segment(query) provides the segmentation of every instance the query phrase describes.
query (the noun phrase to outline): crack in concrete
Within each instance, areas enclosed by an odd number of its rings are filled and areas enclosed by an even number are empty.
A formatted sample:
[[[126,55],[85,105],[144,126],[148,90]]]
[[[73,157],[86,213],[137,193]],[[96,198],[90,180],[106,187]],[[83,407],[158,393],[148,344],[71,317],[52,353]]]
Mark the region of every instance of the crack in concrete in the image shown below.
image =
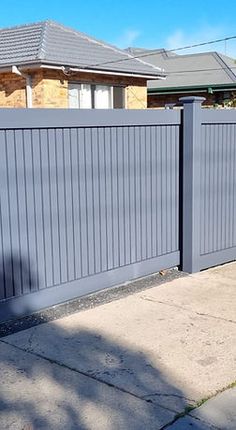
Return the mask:
[[[19,347],[6,341],[7,340],[0,339],[0,343],[3,343],[16,349],[44,360],[52,364],[54,364],[71,371],[89,378],[95,381],[103,384],[107,386],[115,389],[125,394],[127,394],[135,398],[145,402],[147,403],[151,403],[153,407],[158,407],[162,408],[162,409],[176,414],[176,410],[174,410],[168,407],[165,407],[162,405],[152,401],[151,399],[146,399],[142,397],[144,396],[139,396],[136,394],[123,388],[109,382],[105,381],[102,379],[88,373],[66,365],[54,359],[49,358],[42,355],[31,350]]]
[[[209,429],[216,430],[223,430],[218,427],[216,427],[197,417],[194,417],[188,414],[190,413],[187,412],[183,414],[179,414],[170,422],[172,423],[168,423],[161,428],[160,430],[166,430],[170,429],[171,430],[172,425],[179,420],[185,418],[185,417],[189,417],[194,420],[202,423],[207,425]]]
[[[193,416],[188,413],[187,416],[191,417],[190,418],[200,422],[207,425],[207,426],[213,430],[222,430],[221,428],[214,426],[216,425],[211,424],[203,419],[198,417]]]
[[[217,316],[212,315],[205,313],[196,311],[192,309],[190,309],[184,306],[171,303],[154,299],[150,298],[151,297],[140,296],[141,299],[146,301],[150,301],[150,302],[162,304],[168,306],[177,308],[183,310],[188,311],[200,316],[204,316],[215,319],[220,320],[231,323],[236,324],[236,321],[229,319]]]
[[[191,399],[188,398],[183,395],[180,395],[172,393],[169,394],[169,393],[154,392],[154,393],[149,394],[142,397],[144,399],[148,397],[157,396],[162,397],[160,396],[167,397],[172,397],[176,398],[183,399],[189,402],[195,402],[195,400]]]
[[[33,350],[33,344],[32,346],[33,342],[33,339],[35,334],[36,328],[37,327],[33,328],[31,333],[28,339],[29,348],[28,346],[27,350],[28,352],[32,350]]]

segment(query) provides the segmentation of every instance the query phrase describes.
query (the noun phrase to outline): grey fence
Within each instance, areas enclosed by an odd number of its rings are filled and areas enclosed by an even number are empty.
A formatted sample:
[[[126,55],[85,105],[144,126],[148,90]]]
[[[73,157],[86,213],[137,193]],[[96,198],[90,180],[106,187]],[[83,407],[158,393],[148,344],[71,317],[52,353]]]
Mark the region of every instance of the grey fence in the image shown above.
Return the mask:
[[[0,216],[0,320],[31,312],[103,288],[158,271],[163,268],[180,265],[179,240],[179,164],[180,112],[170,111],[119,111],[1,110],[0,115],[0,188],[1,197]]]
[[[183,142],[183,244],[183,269],[190,272],[196,271],[236,259],[236,133],[236,109],[226,110],[201,109],[202,98],[183,98],[184,109],[183,128],[184,137]]]
[[[221,263],[236,259],[236,110],[222,111],[201,108],[202,99],[195,97],[182,98],[183,110],[112,111],[18,110],[0,110],[0,321],[26,314],[107,287],[149,274],[168,267],[179,266],[185,271],[192,272]]]

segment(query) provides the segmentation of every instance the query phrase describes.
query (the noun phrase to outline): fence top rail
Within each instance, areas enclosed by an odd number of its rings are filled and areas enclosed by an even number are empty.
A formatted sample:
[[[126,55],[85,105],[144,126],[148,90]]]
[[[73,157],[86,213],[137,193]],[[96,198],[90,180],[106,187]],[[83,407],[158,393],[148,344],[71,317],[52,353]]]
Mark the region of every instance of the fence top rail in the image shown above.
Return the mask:
[[[181,121],[181,112],[178,110],[127,110],[123,109],[105,110],[96,110],[60,109],[18,109],[0,109],[0,129],[22,129],[45,128],[66,128],[89,127],[136,126],[159,125],[179,125]]]
[[[219,124],[232,123],[236,124],[236,109],[217,109],[219,110],[213,109],[202,109],[202,124]]]

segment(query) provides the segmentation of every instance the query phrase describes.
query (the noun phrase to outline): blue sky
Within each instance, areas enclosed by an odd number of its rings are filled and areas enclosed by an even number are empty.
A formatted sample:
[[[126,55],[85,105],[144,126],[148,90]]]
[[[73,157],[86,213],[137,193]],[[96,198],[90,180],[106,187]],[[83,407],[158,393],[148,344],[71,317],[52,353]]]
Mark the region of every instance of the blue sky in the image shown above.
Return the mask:
[[[219,0],[137,0],[133,1],[125,0],[112,1],[108,0],[72,0],[68,1],[44,0],[8,0],[1,2],[0,27],[3,27],[49,19],[55,20],[98,38],[117,45],[122,48],[129,46],[139,46],[153,49],[163,47],[168,49],[225,37],[236,35],[236,2],[232,0],[225,1]],[[209,47],[204,47],[204,50],[216,50],[236,57],[236,39],[228,42],[216,44]],[[197,52],[195,50],[185,52]]]

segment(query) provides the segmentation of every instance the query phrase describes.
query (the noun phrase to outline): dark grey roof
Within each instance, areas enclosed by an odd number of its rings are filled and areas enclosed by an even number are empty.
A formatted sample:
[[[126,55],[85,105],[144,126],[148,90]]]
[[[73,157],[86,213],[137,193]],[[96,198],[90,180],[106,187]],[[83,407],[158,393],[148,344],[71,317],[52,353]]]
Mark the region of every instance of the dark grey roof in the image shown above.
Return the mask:
[[[152,89],[159,88],[176,88],[208,86],[231,84],[236,84],[236,64],[233,59],[217,52],[210,52],[182,55],[177,55],[172,52],[161,49],[154,54],[153,51],[142,49],[141,55],[143,60],[158,66],[164,69],[166,74],[166,80],[155,80],[148,82],[148,88]],[[138,48],[128,49],[134,55],[139,55],[140,49]]]
[[[161,70],[156,66],[149,64],[145,61],[137,59],[133,59],[131,54],[116,47],[95,39],[87,35],[64,26],[52,21],[43,22],[3,29],[0,30],[0,67],[5,67],[14,65],[18,66],[39,63],[44,64],[93,69],[145,75],[157,77],[162,74]]]

